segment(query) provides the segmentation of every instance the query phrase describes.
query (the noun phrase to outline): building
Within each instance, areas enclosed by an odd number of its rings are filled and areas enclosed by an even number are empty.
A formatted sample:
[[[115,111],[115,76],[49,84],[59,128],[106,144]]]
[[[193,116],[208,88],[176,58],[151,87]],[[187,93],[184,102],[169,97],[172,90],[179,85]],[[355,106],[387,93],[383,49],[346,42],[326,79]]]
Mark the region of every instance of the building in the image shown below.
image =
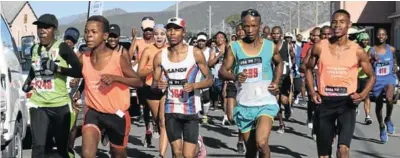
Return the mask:
[[[335,1],[331,3],[331,12],[340,9],[345,9],[350,13],[351,17],[351,21],[353,22],[353,26],[358,27],[358,29],[366,29],[370,36],[376,38],[371,38],[372,45],[377,39],[375,35],[377,29],[382,28],[386,29],[389,36],[388,43],[396,46],[398,51],[400,48],[400,15],[400,2],[392,1]]]
[[[29,2],[27,1],[2,1],[1,4],[1,13],[6,19],[10,27],[13,36],[17,45],[17,46],[21,46],[21,39],[23,36],[34,35],[36,40],[37,38],[37,30],[36,26],[32,24],[38,18],[32,8]]]

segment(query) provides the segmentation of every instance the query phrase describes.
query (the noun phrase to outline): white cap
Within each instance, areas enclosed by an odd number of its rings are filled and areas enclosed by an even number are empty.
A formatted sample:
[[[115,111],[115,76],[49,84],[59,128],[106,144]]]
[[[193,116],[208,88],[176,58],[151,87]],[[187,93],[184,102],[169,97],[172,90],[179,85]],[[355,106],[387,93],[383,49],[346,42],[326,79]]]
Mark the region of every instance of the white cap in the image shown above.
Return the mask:
[[[284,38],[288,37],[293,38],[293,34],[289,32],[286,32],[284,36]]]
[[[204,35],[199,35],[198,37],[197,35],[197,40],[202,40],[207,41],[207,37]]]

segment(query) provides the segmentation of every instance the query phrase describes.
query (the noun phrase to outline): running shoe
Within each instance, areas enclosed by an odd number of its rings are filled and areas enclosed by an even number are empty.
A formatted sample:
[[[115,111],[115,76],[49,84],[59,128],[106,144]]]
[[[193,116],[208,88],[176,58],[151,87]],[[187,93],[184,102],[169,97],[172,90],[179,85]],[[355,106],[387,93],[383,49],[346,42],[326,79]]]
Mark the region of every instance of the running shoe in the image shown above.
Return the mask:
[[[152,130],[150,129],[146,131],[145,137],[143,143],[144,146],[149,148],[152,147],[152,140],[151,142],[152,138]]]
[[[238,142],[237,145],[237,150],[238,154],[245,154],[246,150],[245,151],[245,146],[244,142]]]
[[[223,119],[221,123],[223,126],[228,125],[230,125],[230,123],[227,117],[227,115],[224,115]]]
[[[310,129],[313,129],[313,125],[312,121],[308,120],[307,119],[307,124]]]
[[[203,142],[203,140],[202,136],[199,135],[198,138],[198,151],[197,158],[206,158],[207,153],[205,145]]]
[[[385,121],[385,124],[387,128],[387,132],[390,134],[394,134],[395,132],[395,128],[392,122],[390,121],[392,120],[389,120]]]
[[[203,116],[202,120],[201,118],[201,123],[204,124],[208,124],[208,117],[207,116]]]
[[[285,132],[285,125],[280,125],[278,131],[277,129],[277,133],[282,134]]]
[[[153,124],[153,129],[152,136],[154,139],[158,139],[160,137],[159,130],[158,126],[154,123]]]
[[[386,143],[388,141],[388,137],[386,129],[387,129],[385,124],[384,127],[380,129],[380,138],[382,142],[382,143]]]
[[[287,120],[290,119],[292,111],[291,107],[289,106],[291,105],[284,105],[284,113],[285,117]]]
[[[365,124],[368,125],[372,124],[372,120],[369,115],[365,118]]]

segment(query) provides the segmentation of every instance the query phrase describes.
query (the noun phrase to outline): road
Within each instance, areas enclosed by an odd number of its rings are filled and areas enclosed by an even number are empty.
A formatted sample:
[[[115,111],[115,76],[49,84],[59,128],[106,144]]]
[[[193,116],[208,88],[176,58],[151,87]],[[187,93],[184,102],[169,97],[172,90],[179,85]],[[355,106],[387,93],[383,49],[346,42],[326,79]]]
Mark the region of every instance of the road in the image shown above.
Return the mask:
[[[273,132],[271,133],[270,142],[271,156],[274,158],[312,158],[317,157],[316,143],[310,136],[310,130],[306,125],[306,107],[295,105],[293,116],[290,121],[286,122],[287,129],[284,134],[280,134],[276,133],[278,121],[274,122]],[[356,127],[351,146],[351,157],[356,158],[396,158],[400,157],[400,151],[398,147],[400,146],[400,138],[397,136],[391,136],[386,144],[381,144],[379,140],[379,132],[375,114],[371,115],[374,121],[372,125],[364,125],[364,113],[360,105],[360,113],[357,117]],[[238,131],[235,126],[221,126],[222,116],[222,110],[210,111],[212,117],[210,125],[201,125],[200,133],[204,138],[204,142],[207,147],[207,157],[224,158],[245,157],[236,153],[236,149],[237,137],[232,136],[232,132]],[[142,141],[145,133],[144,124],[134,121],[132,124],[128,146],[128,157],[141,158],[152,158],[158,156],[158,140],[153,139],[153,144],[156,148],[146,148],[142,146]],[[392,119],[397,126],[397,129],[400,129],[400,114],[399,105],[395,105]],[[100,158],[109,158],[108,148],[100,144],[97,156]],[[81,150],[81,138],[78,138],[75,143],[77,152],[76,157],[80,158],[79,154]],[[30,158],[31,150],[25,149],[23,158]],[[375,106],[373,103],[371,110],[374,112]],[[171,155],[170,147],[166,155]]]

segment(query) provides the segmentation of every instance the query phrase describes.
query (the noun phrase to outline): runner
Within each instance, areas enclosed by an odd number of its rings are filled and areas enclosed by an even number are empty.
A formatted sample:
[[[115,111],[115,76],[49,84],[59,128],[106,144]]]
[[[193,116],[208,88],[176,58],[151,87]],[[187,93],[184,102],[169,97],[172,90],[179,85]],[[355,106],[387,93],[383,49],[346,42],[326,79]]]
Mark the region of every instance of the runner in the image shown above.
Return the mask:
[[[271,34],[269,26],[265,26],[263,29],[263,36],[261,36],[269,40],[272,40]]]
[[[367,52],[369,52],[370,47],[371,48],[369,45],[369,35],[366,33],[360,33],[358,37],[358,44]],[[366,125],[368,125],[372,124],[372,119],[370,116],[370,110],[371,102],[369,97],[366,97],[364,101],[365,122]],[[358,71],[358,86],[359,84],[358,91],[359,93],[364,89],[368,78],[367,79],[367,75],[363,72],[361,68],[359,68]]]
[[[293,49],[295,52],[295,64],[291,70],[292,70],[293,82],[293,96],[294,104],[299,104],[299,99],[298,95],[302,92],[303,83],[301,77],[300,70],[299,72],[301,61],[301,45],[297,45],[299,44],[297,43],[299,38],[297,36],[296,41],[293,41],[292,45]],[[292,41],[293,35],[289,34],[286,36],[291,36],[284,40],[290,41],[288,40]],[[303,99],[304,101],[304,97],[303,95]]]
[[[228,104],[227,111],[228,120],[231,122],[235,123],[233,117],[233,111],[236,105],[237,88],[236,87],[233,82],[233,86],[232,83],[227,83],[229,84],[229,88],[227,88],[227,100]],[[242,134],[241,133],[239,128],[238,133],[239,131],[237,147],[237,151],[239,154],[243,154],[246,152],[245,145]],[[240,39],[237,40],[243,40],[246,36],[245,32],[243,29],[242,23],[239,23],[236,27],[236,33]],[[232,41],[231,44],[235,42],[233,41]]]
[[[154,28],[155,24],[154,19],[153,17],[143,17],[142,20],[142,26],[141,28],[143,32],[143,38],[141,39],[136,39],[136,32],[133,28],[132,33],[132,44],[129,50],[129,53],[130,59],[133,59],[133,56],[135,56],[135,61],[131,64],[134,68],[140,60],[141,57],[145,48],[154,44],[155,43],[154,34]],[[141,109],[143,117],[145,124],[146,132],[145,137],[143,142],[144,146],[151,148],[155,147],[153,146],[151,141],[153,136],[153,130],[151,125],[150,127],[150,110],[148,107],[146,99],[144,95],[143,88],[138,88],[137,91],[138,98]],[[159,135],[158,133],[155,135]],[[152,120],[155,121],[157,120]]]
[[[166,27],[167,31],[167,37],[171,46],[162,50],[162,52],[157,54],[154,60],[153,83],[152,87],[167,91],[165,107],[165,122],[168,139],[171,144],[174,157],[178,158],[185,157],[205,157],[204,153],[205,146],[202,142],[202,139],[199,135],[199,130],[198,113],[201,109],[200,96],[200,89],[206,88],[212,85],[212,77],[207,66],[204,55],[201,50],[183,43],[183,39],[186,32],[185,20],[176,17],[168,20]],[[196,76],[199,70],[206,78],[200,82],[196,81]],[[162,71],[167,81],[161,79]],[[201,142],[199,146],[200,150],[196,153],[199,142]]]
[[[332,28],[326,25],[322,27],[321,30],[321,37],[319,38],[324,39],[328,39],[332,37],[333,32]]]
[[[244,36],[246,36],[244,31],[243,28],[242,23],[238,23],[240,24],[237,24],[235,30],[236,28],[236,35],[238,36],[238,40],[240,40],[244,38],[246,37]]]
[[[68,94],[66,81],[67,76],[74,77],[81,77],[80,71],[81,66],[77,57],[68,44],[55,39],[55,33],[58,26],[58,21],[54,15],[50,14],[45,14],[32,24],[37,25],[37,31],[40,43],[33,46],[31,50],[32,60],[32,65],[29,73],[22,90],[26,92],[32,91],[32,95],[29,101],[32,105],[29,105],[32,139],[32,158],[45,158],[45,148],[48,132],[54,134],[56,144],[58,153],[62,158],[74,157],[73,151],[68,151],[68,142],[75,115],[72,109],[70,96]],[[51,127],[54,131],[47,130]],[[72,68],[67,68],[69,64]]]
[[[214,83],[213,90],[214,88],[213,100],[217,102],[219,97],[221,100],[221,104],[223,107],[224,112],[225,112],[227,108],[226,107],[227,102],[226,99],[225,84],[223,80],[219,79],[218,74],[218,72],[221,66],[224,59],[225,52],[227,51],[227,46],[228,40],[226,34],[220,31],[215,34],[217,47],[216,48],[211,50],[210,58],[209,59],[208,66],[212,68],[214,77]],[[222,125],[224,125],[230,122],[228,122],[228,118],[226,114],[225,113],[222,121]]]
[[[129,89],[128,86],[134,87],[138,87],[142,86],[142,82],[139,76],[131,69],[131,65],[120,55],[121,53],[107,47],[105,41],[108,37],[109,29],[109,23],[107,19],[102,16],[91,16],[87,21],[85,28],[85,40],[90,51],[85,52],[80,58],[81,63],[83,63],[82,73],[85,81],[86,106],[84,117],[84,122],[82,130],[82,153],[83,157],[88,158],[96,157],[97,145],[101,138],[101,130],[104,129],[106,134],[110,140],[110,149],[112,157],[127,157],[126,148],[128,141],[131,120],[128,109],[130,105]]]
[[[301,34],[297,34],[296,39],[295,48],[293,49],[297,52],[295,53],[296,59],[296,64],[298,71],[299,74],[295,75],[294,76],[295,91],[299,91],[301,94],[303,101],[306,101],[305,94],[306,96],[305,89],[305,80],[304,71],[301,70],[301,58],[302,60],[301,54],[303,43],[302,41],[303,37]],[[298,98],[296,94],[295,96],[296,98],[294,102],[295,104],[299,104],[299,96]],[[300,90],[298,89],[299,87],[300,89]]]
[[[280,54],[281,57],[284,64],[282,77],[281,78],[279,90],[279,94],[277,95],[279,103],[281,109],[279,113],[278,112],[279,124],[279,128],[277,132],[281,134],[283,134],[285,130],[285,125],[283,121],[282,110],[281,104],[282,106],[283,104],[285,111],[285,119],[289,119],[291,115],[291,108],[289,103],[289,99],[290,89],[292,84],[290,78],[290,70],[292,63],[295,63],[294,58],[295,60],[295,56],[293,51],[293,47],[287,42],[282,40],[281,35],[282,37],[282,29],[278,26],[276,26],[272,28],[272,35],[273,41],[279,50]]]
[[[236,41],[230,45],[223,65],[219,72],[222,79],[229,80],[233,80],[238,81],[238,92],[237,97],[238,105],[234,110],[234,119],[242,133],[246,144],[246,157],[256,157],[258,148],[259,153],[259,157],[270,157],[269,141],[269,137],[272,126],[273,120],[279,110],[275,96],[278,90],[278,86],[283,68],[283,63],[280,57],[279,52],[274,43],[269,40],[259,37],[259,32],[261,21],[260,14],[255,9],[250,9],[242,12],[241,19],[246,36],[243,40]],[[272,73],[271,62],[275,63],[275,74]],[[234,70],[234,73],[230,73],[229,70]]]
[[[201,97],[202,103],[202,112],[203,112],[201,124],[208,124],[208,114],[210,106],[210,89],[208,88],[201,90],[202,98]],[[202,51],[206,61],[207,64],[209,59],[210,53],[210,48],[206,47],[206,41],[208,40],[208,36],[206,33],[202,32],[201,32],[197,34],[197,40],[198,44],[197,47]],[[199,73],[197,77],[202,77],[203,80],[203,77],[205,77],[200,74]]]
[[[392,122],[391,117],[393,109],[393,103],[394,89],[396,85],[396,79],[397,66],[397,62],[395,54],[395,48],[386,43],[387,37],[387,33],[385,29],[380,28],[377,32],[377,36],[378,40],[376,44],[370,49],[369,53],[371,57],[376,77],[376,82],[372,90],[373,97],[376,97],[376,113],[380,131],[380,138],[383,143],[386,143],[388,139],[387,133],[391,134],[395,134],[395,127]],[[382,114],[383,102],[383,98],[387,99],[386,100],[386,116],[384,120]],[[363,68],[365,73],[364,66]]]
[[[318,156],[321,158],[327,158],[331,156],[333,139],[336,129],[339,135],[338,142],[337,157],[349,157],[350,144],[354,132],[356,119],[355,106],[366,97],[372,88],[375,81],[375,76],[373,73],[372,68],[367,55],[364,50],[355,43],[349,40],[347,32],[351,26],[350,15],[347,11],[342,9],[333,12],[331,26],[334,30],[334,37],[328,40],[323,40],[313,46],[312,53],[308,63],[307,62],[306,76],[307,84],[314,103],[319,105],[316,110],[314,126],[316,126]],[[361,93],[357,93],[357,70],[359,64],[369,77],[366,87]],[[314,78],[312,72],[317,63],[319,69],[317,75],[318,93],[314,89]],[[335,128],[336,121],[338,128]]]
[[[238,37],[236,37],[238,36],[234,34],[232,35],[231,36],[231,41],[236,41]]]
[[[308,97],[309,99],[307,103],[307,125],[311,130],[311,135],[314,140],[316,140],[316,134],[315,129],[313,126],[315,111],[317,106],[312,100],[311,91],[310,91],[307,86]],[[320,42],[323,35],[320,34],[322,29],[321,30],[318,26],[311,31],[311,32],[313,36],[311,36],[311,43],[309,43],[309,48],[307,51],[306,56],[305,56],[301,65],[302,68],[305,73],[307,63],[308,63],[311,56],[313,47],[315,44]],[[318,66],[316,66],[313,71],[314,83],[314,87],[313,89],[317,92],[318,92],[317,83],[318,79],[317,78]]]
[[[64,42],[68,44],[69,47],[73,50],[78,40],[80,35],[79,30],[73,27],[70,27],[69,29],[68,27],[64,33]],[[75,115],[76,116],[74,121],[72,127],[69,140],[69,151],[72,152],[74,151],[74,145],[78,130],[77,126],[76,128],[76,123],[79,113],[79,111],[82,109],[74,104],[73,105],[73,111]],[[69,92],[70,98],[76,92],[79,85],[81,79],[79,78],[77,78],[67,77],[67,83],[69,83],[67,86],[68,94]],[[82,54],[79,52],[75,52],[78,57]]]
[[[154,34],[155,44],[151,45],[144,50],[141,58],[139,64],[138,73],[140,77],[145,78],[145,84],[142,91],[144,96],[151,111],[153,119],[153,136],[156,138],[160,137],[159,145],[160,147],[160,157],[164,157],[167,149],[168,143],[165,128],[164,109],[162,104],[165,102],[163,98],[164,94],[160,91],[155,91],[151,90],[151,87],[153,79],[152,73],[153,69],[153,60],[155,55],[163,49],[167,47],[166,38],[166,31],[163,24],[156,24],[154,30]],[[160,136],[158,136],[158,131],[160,131]]]

